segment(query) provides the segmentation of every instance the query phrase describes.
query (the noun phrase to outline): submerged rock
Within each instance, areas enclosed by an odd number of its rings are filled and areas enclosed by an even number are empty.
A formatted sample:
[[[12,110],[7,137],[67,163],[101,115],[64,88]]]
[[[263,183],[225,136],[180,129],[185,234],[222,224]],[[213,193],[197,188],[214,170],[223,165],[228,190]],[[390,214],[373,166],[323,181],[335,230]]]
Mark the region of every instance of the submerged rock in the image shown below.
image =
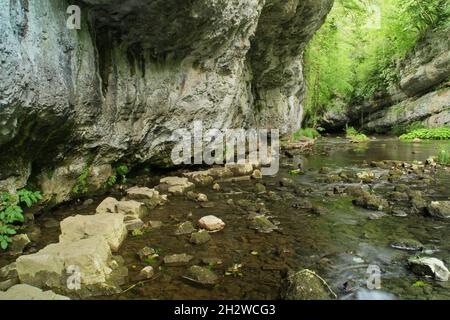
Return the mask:
[[[295,186],[295,183],[293,179],[287,178],[282,178],[280,182],[280,185],[284,187],[290,187]]]
[[[300,199],[295,203],[291,206],[296,209],[311,210],[313,209],[313,204],[307,199]]]
[[[181,235],[190,234],[195,231],[195,229],[192,223],[193,222],[188,221],[186,222],[184,222],[178,225],[176,231],[175,230],[175,235]]]
[[[212,239],[209,233],[205,230],[201,230],[201,231],[194,233],[191,235],[190,242],[197,245],[203,244],[208,242]]]
[[[197,284],[204,286],[212,286],[216,284],[218,282],[219,278],[215,273],[207,268],[200,267],[195,265],[196,266],[191,266],[188,270],[187,274],[184,278]]]
[[[378,220],[383,218],[387,216],[387,214],[383,212],[373,212],[372,214],[371,212],[368,218],[370,220]]]
[[[327,167],[321,167],[319,170],[319,174],[328,174],[332,171],[331,168]]]
[[[278,227],[269,220],[266,216],[262,215],[257,215],[251,219],[250,228],[251,229],[259,231],[257,232],[265,233],[269,233],[273,231],[278,229]]]
[[[410,251],[419,251],[423,249],[423,244],[416,240],[412,239],[402,239],[394,241],[390,245],[391,247],[396,249]]]
[[[199,226],[204,229],[214,232],[222,230],[225,228],[225,223],[220,219],[214,216],[210,215],[211,216],[206,216],[202,218],[198,221]]]
[[[177,254],[166,256],[164,258],[164,264],[168,266],[180,266],[187,265],[194,257],[190,255],[186,254],[182,253],[184,254]]]
[[[155,274],[154,269],[152,266],[145,266],[140,272],[137,278],[137,280],[144,280],[151,279],[154,275]]]
[[[199,202],[208,202],[208,198],[207,195],[203,194],[204,193],[199,193],[197,196],[196,200]]]
[[[288,277],[287,282],[287,287],[283,295],[285,300],[329,300],[335,297],[321,278],[313,271],[306,269],[295,273],[291,273]]]
[[[376,195],[372,194],[368,192],[364,192],[363,195],[353,200],[353,204],[357,206],[371,210],[380,211],[384,211],[389,209],[389,206],[388,201]]]
[[[211,257],[207,257],[209,258],[204,258],[202,259],[202,263],[209,266],[221,265],[223,264],[223,260],[219,258]]]
[[[259,183],[255,184],[255,192],[258,194],[262,194],[266,192],[267,191],[265,186],[263,184]]]
[[[157,251],[154,249],[147,246],[138,251],[137,254],[141,261],[145,261],[148,258],[157,255]]]
[[[437,281],[448,281],[449,277],[449,271],[446,267],[442,261],[436,258],[428,257],[412,257],[408,259],[408,263],[413,272],[419,275],[426,276],[434,277]]]

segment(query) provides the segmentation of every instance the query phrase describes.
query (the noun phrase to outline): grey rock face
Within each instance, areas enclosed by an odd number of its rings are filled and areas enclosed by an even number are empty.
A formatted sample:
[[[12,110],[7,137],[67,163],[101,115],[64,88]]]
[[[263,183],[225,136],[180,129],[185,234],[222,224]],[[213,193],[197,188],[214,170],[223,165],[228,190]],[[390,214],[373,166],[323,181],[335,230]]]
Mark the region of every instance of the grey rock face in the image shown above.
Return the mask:
[[[193,120],[202,120],[206,128],[224,128],[261,126],[281,128],[285,132],[299,128],[304,87],[302,72],[302,53],[309,39],[322,23],[332,4],[332,0],[283,1],[277,0],[201,0],[189,1],[163,0],[146,1],[128,0],[83,0],[81,9],[82,17],[81,30],[66,29],[68,1],[1,1],[0,19],[0,146],[3,151],[0,156],[0,189],[13,190],[24,186],[30,176],[38,182],[45,194],[59,202],[72,198],[76,179],[88,169],[89,192],[99,188],[111,174],[111,163],[124,159],[135,164],[144,162],[166,164],[172,130],[190,126]]]
[[[417,99],[414,98],[402,101],[401,103],[379,111],[371,115],[367,118],[367,122],[363,127],[369,130],[382,129],[387,129],[396,124],[405,124],[417,121],[422,121],[425,126],[431,128],[435,127],[450,126],[450,89],[444,89],[439,91],[429,93]]]

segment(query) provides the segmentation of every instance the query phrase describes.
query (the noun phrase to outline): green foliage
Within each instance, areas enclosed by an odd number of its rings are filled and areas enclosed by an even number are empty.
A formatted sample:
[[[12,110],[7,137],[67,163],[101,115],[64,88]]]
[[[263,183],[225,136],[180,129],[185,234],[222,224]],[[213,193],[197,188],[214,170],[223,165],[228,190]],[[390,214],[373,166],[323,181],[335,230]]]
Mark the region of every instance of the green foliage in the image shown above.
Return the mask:
[[[26,189],[22,189],[17,192],[17,196],[19,197],[19,201],[26,204],[28,208],[31,208],[33,204],[34,204],[42,200],[42,194],[41,196],[40,192],[36,192],[30,191]]]
[[[353,127],[346,127],[346,137],[354,142],[359,142],[357,143],[369,141],[369,139],[365,134],[361,133],[358,131]]]
[[[31,208],[33,204],[37,203],[43,198],[39,192],[33,192],[26,189],[18,190],[16,196],[8,193],[4,193],[0,195],[0,246],[3,250],[7,249],[11,240],[10,236],[15,235],[16,231],[13,226],[16,223],[23,223],[25,219],[24,218],[23,211],[21,204],[25,205],[29,208]]]
[[[300,169],[293,169],[295,170],[290,170],[289,173],[291,175],[299,175],[304,174],[304,171]]]
[[[124,164],[122,164],[113,169],[114,173],[112,176],[110,176],[105,184],[106,187],[109,188],[113,186],[117,183],[118,183],[120,177],[121,184],[122,183],[126,183],[127,181],[127,175],[130,171],[128,166]]]
[[[441,164],[442,165],[450,165],[450,154],[449,149],[447,149],[443,147],[441,147],[438,153],[437,159],[437,163]]]
[[[428,285],[428,284],[423,281],[419,281],[421,280],[417,281],[413,284],[412,285],[413,288],[422,288]]]
[[[443,29],[449,25],[450,17],[450,2],[446,0],[336,0],[334,6],[322,28],[316,34],[308,46],[305,55],[305,73],[308,90],[305,102],[305,118],[309,126],[315,126],[318,120],[322,118],[324,113],[331,110],[336,111],[344,110],[352,103],[384,93],[398,85],[399,81],[399,65],[422,37],[431,29]]]
[[[360,133],[353,127],[346,127],[346,135],[348,138],[351,137],[358,135]]]
[[[109,188],[113,186],[117,183],[117,176],[115,175],[111,175],[113,176],[110,176],[105,184],[107,188]]]
[[[409,124],[396,124],[392,127],[391,134],[395,135],[396,136],[400,136],[406,133],[420,129],[423,129],[424,127],[423,123],[419,121],[414,122]]]
[[[123,183],[125,183],[127,180],[126,176],[129,172],[130,171],[127,165],[123,164],[117,167],[115,171],[116,171],[119,176],[120,176]]]
[[[87,165],[83,168],[83,170],[81,174],[77,179],[77,181],[75,185],[72,189],[72,192],[75,194],[84,194],[88,192],[89,190],[89,188],[87,180],[89,176],[90,167],[91,166]]]
[[[301,139],[302,137],[306,137],[312,139],[313,139],[317,138],[321,136],[319,132],[315,129],[311,128],[307,128],[303,129],[300,129],[294,133],[292,139],[293,141],[297,141]]]
[[[421,129],[415,130],[399,137],[402,140],[408,141],[416,139],[431,140],[450,140],[450,128],[448,127],[440,127],[442,128]]]

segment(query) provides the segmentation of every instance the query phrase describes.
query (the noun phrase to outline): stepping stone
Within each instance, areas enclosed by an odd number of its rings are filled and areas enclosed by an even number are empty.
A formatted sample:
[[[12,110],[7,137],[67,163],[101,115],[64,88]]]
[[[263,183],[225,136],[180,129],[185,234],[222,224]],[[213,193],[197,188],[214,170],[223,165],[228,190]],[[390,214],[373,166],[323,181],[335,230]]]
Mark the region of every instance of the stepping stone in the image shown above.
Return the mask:
[[[19,284],[10,288],[5,292],[0,292],[0,300],[42,300],[40,301],[49,300],[70,300],[70,298],[65,296],[59,295],[51,291],[44,291],[38,288],[25,284]]]
[[[154,269],[152,266],[148,266],[144,268],[140,271],[137,281],[151,279],[154,275]]]
[[[175,230],[175,235],[182,235],[194,233],[195,229],[192,223],[188,221],[186,222],[184,222],[178,225],[176,231]]]
[[[108,280],[120,276],[117,274],[118,268],[113,268],[113,261],[117,266],[117,262],[112,256],[110,248],[106,240],[101,236],[97,236],[86,239],[68,242],[63,242],[49,245],[35,254],[20,256],[16,261],[18,275],[21,282],[38,287],[47,287],[67,291],[67,279],[72,273],[69,272],[70,267],[75,267],[79,269],[81,289],[88,290],[95,287],[99,289],[106,288],[111,292],[114,288],[114,284]]]
[[[223,230],[225,226],[225,223],[220,219],[212,215],[208,216],[206,216],[202,218],[198,221],[198,223],[200,227],[209,231],[214,231],[212,232]]]
[[[144,203],[133,200],[130,200],[126,201],[122,201],[118,202],[116,206],[118,214],[119,213],[128,216],[132,216],[140,219],[144,217],[144,216],[148,214],[148,209],[146,205]]]
[[[219,278],[214,272],[206,268],[205,268],[198,266],[191,266],[188,271],[187,275],[184,278],[195,283],[204,286],[212,286],[216,284],[218,282]]]
[[[98,214],[107,213],[117,213],[117,204],[120,202],[114,198],[110,197],[109,197],[105,199],[104,199],[96,209],[96,213]]]
[[[145,187],[134,187],[127,190],[127,198],[130,200],[135,200],[140,202],[144,202],[146,206],[150,209],[154,208],[158,205],[165,201],[164,197],[160,195],[159,191]]]
[[[191,243],[198,245],[203,244],[208,242],[212,239],[210,235],[206,230],[203,230],[192,234],[190,240]]]
[[[158,186],[159,190],[166,191],[172,194],[177,195],[182,195],[189,191],[192,191],[195,187],[195,185],[191,182],[189,182],[188,178],[176,177],[167,177],[160,180],[160,185]]]
[[[176,254],[172,255],[164,257],[164,264],[168,266],[180,266],[187,265],[193,258],[193,256],[185,254]]]
[[[122,215],[111,213],[103,213],[105,214],[100,214],[88,216],[79,215],[67,218],[61,222],[61,229],[60,242],[70,242],[83,239],[94,236],[101,236],[106,239],[112,251],[117,251],[127,235],[127,229]]]

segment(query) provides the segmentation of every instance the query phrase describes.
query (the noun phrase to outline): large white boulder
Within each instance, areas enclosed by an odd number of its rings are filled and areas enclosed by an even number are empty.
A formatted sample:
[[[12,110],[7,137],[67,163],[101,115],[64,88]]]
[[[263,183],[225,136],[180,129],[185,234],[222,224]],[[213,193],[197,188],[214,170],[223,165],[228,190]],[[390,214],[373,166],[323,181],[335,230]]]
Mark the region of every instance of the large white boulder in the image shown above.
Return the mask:
[[[119,214],[122,214],[126,216],[131,216],[135,218],[142,218],[148,213],[148,209],[146,205],[144,203],[133,200],[130,200],[126,201],[119,201],[116,207]]]
[[[127,199],[132,200],[134,200],[145,203],[149,209],[152,209],[163,202],[164,202],[164,198],[160,195],[159,191],[145,187],[137,187],[137,186],[127,190]]]
[[[85,286],[102,285],[107,282],[113,270],[110,266],[112,259],[111,249],[105,239],[101,236],[97,236],[81,240],[70,242],[63,242],[49,245],[38,252],[30,255],[24,255],[18,258],[16,262],[18,275],[21,282],[39,287],[46,287],[67,290],[67,280],[73,272],[69,269],[79,270],[80,282],[81,287]]]
[[[436,258],[430,257],[411,257],[408,262],[413,272],[420,275],[433,277],[439,281],[448,281],[449,277],[449,271],[442,261]]]
[[[25,284],[19,284],[12,287],[5,292],[0,292],[0,300],[38,300],[42,301],[47,300],[70,300],[70,298],[65,296],[59,295],[51,291],[44,291],[38,288]]]
[[[117,211],[117,205],[119,202],[119,201],[112,197],[107,197],[109,198],[104,199],[97,208],[96,211],[97,214],[106,213],[116,213]]]
[[[220,219],[212,215],[208,216],[206,216],[202,218],[198,221],[198,223],[200,227],[209,231],[215,232],[224,229],[225,225],[225,223]]]
[[[86,216],[80,215],[64,219],[61,223],[61,229],[60,242],[71,242],[96,236],[101,236],[107,241],[112,251],[117,251],[127,235],[127,229],[124,220],[124,216],[120,214],[108,213],[99,214]]]
[[[191,182],[190,183],[188,178],[176,177],[167,177],[160,180],[160,184],[158,187],[160,190],[169,192],[170,193],[176,195],[181,195],[185,193],[194,189],[195,185]]]

